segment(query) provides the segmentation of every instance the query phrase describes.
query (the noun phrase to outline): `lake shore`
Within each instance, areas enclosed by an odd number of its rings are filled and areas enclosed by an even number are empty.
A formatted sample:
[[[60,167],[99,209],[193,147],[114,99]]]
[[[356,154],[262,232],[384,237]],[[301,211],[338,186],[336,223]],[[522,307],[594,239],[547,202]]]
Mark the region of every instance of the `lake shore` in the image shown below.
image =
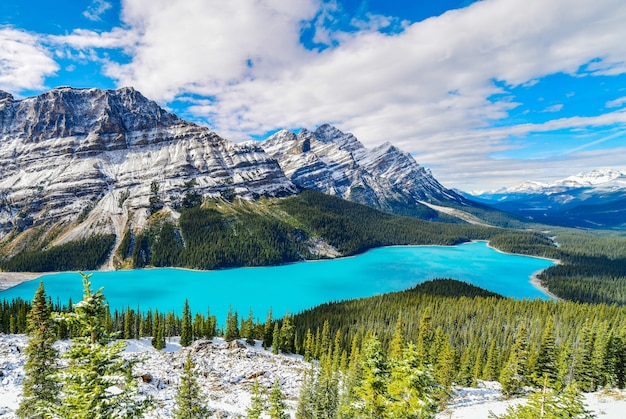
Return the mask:
[[[44,273],[38,272],[4,272],[0,271],[0,291],[8,289],[27,281],[35,279],[44,275],[50,274],[51,272]]]
[[[553,293],[548,290],[545,286],[543,286],[538,276],[542,273],[545,269],[536,272],[531,275],[530,279],[530,283],[536,288],[551,298],[557,301],[561,301],[562,299]],[[504,254],[524,256],[528,256],[515,253],[505,252],[494,247],[490,245],[487,240],[487,246],[492,249],[496,251]],[[544,257],[538,256],[529,256],[537,258],[551,261],[557,265],[561,264],[561,260]]]

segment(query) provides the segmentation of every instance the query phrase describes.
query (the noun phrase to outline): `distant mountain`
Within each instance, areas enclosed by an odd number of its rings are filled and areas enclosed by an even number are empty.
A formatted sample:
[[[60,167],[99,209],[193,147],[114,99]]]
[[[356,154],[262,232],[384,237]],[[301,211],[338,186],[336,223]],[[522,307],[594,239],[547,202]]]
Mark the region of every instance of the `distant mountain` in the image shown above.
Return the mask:
[[[258,146],[236,144],[222,138],[207,128],[187,122],[164,110],[132,88],[114,90],[80,89],[61,87],[38,96],[17,100],[5,92],[0,92],[0,245],[6,249],[8,240],[17,247],[37,238],[20,233],[33,227],[42,227],[56,243],[99,232],[116,234],[118,238],[123,236],[125,230],[144,226],[150,213],[160,209],[166,211],[204,197],[234,197],[285,196],[297,193],[297,187],[285,177],[278,164]]]
[[[468,196],[469,198],[501,210],[510,212],[535,221],[571,227],[590,228],[614,228],[621,229],[626,228],[626,172],[615,170],[597,170],[586,173],[582,173],[551,183],[527,182],[512,188],[504,188],[493,192],[489,192]]]
[[[429,170],[420,166],[411,155],[388,143],[369,150],[351,133],[344,133],[336,128],[326,124],[321,126],[313,132],[304,129],[297,134],[283,130],[260,143],[266,152],[277,159],[286,176],[298,186],[323,192],[389,212],[423,218],[437,218],[437,212],[425,206],[421,202],[442,205],[454,204],[459,205],[467,204],[467,200],[455,192],[444,187],[434,178]]]

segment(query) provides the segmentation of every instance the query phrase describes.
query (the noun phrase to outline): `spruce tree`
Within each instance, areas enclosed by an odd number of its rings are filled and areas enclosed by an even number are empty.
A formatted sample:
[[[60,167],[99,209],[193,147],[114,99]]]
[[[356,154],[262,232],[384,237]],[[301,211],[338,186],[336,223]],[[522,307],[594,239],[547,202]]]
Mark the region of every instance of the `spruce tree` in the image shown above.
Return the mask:
[[[526,378],[528,366],[528,347],[527,336],[525,328],[521,326],[518,332],[507,362],[503,368],[500,375],[500,382],[502,385],[502,391],[505,396],[509,397],[520,393],[523,387],[526,383]]]
[[[226,324],[226,328],[224,337],[225,341],[229,342],[239,338],[240,336],[238,320],[238,316],[237,312],[233,313],[232,307],[230,307],[227,315]]]
[[[188,300],[189,299],[185,299],[183,310],[183,315],[181,325],[181,329],[180,346],[185,347],[191,345],[193,338],[193,329],[192,318]]]
[[[402,360],[402,353],[404,349],[405,345],[405,337],[406,331],[405,331],[401,314],[399,314],[397,320],[393,336],[391,341],[389,345],[389,353],[388,355],[390,362],[394,362]]]
[[[164,326],[162,316],[159,314],[158,309],[155,309],[154,317],[152,323],[153,326],[152,331],[152,341],[151,339],[152,346],[158,350],[164,349],[165,347],[164,330]]]
[[[425,419],[434,418],[437,408],[434,396],[436,384],[429,366],[422,365],[418,352],[414,344],[410,343],[403,351],[402,359],[392,367],[387,391],[389,395],[389,401],[387,405],[387,418]]]
[[[366,340],[364,347],[363,370],[363,379],[360,387],[355,390],[360,402],[356,407],[353,418],[381,419],[385,418],[386,413],[387,395],[388,370],[386,360],[383,353],[381,343],[376,337],[373,336]]]
[[[274,327],[272,317],[272,308],[270,307],[266,316],[266,320],[264,324],[263,345],[264,349],[268,348],[272,345],[273,339],[273,333]]]
[[[315,403],[315,396],[314,392],[315,382],[315,372],[313,368],[310,368],[304,375],[302,384],[300,388],[300,392],[296,414],[296,419],[314,419]]]
[[[133,363],[126,360],[121,356],[125,345],[125,341],[113,341],[113,336],[105,330],[107,308],[101,288],[95,292],[91,291],[90,275],[79,273],[82,277],[84,293],[82,300],[74,306],[74,312],[63,314],[64,319],[74,326],[76,336],[72,338],[71,348],[62,356],[69,361],[67,368],[59,372],[56,377],[61,384],[61,392],[63,396],[60,403],[54,407],[56,417],[81,419],[140,418],[152,405],[152,400],[138,395],[138,383],[132,376]]]
[[[544,382],[547,378],[547,387],[554,387],[558,379],[558,362],[556,350],[554,331],[554,324],[551,318],[548,318],[537,354],[533,358],[531,365],[533,383],[539,386],[545,384]]]
[[[282,325],[280,330],[280,334],[279,347],[281,351],[288,354],[294,352],[294,348],[295,328],[292,323],[289,313],[287,312],[283,318]]]
[[[499,352],[495,340],[490,343],[487,358],[484,368],[482,377],[484,380],[491,381],[498,379],[498,366]]]
[[[332,419],[337,416],[339,400],[339,391],[338,387],[339,381],[338,372],[332,368],[332,357],[326,356],[323,363],[320,367],[317,375],[313,390],[314,398],[314,417],[318,419]]]
[[[284,396],[281,389],[278,379],[276,379],[270,391],[268,401],[269,405],[268,409],[268,413],[271,419],[287,419],[290,417],[285,412],[286,407],[284,401]]]
[[[582,395],[573,382],[561,393],[544,386],[542,390],[534,393],[528,398],[528,403],[509,407],[504,415],[498,416],[491,413],[489,417],[493,419],[591,419],[595,417],[586,407],[583,401]]]
[[[256,378],[251,387],[252,392],[251,403],[246,412],[248,419],[260,419],[262,414],[265,409],[265,403],[264,394],[258,381]]]
[[[273,337],[272,342],[272,351],[274,354],[278,354],[280,349],[280,343],[281,345],[280,338],[280,330],[278,322],[277,321],[274,325]]]
[[[29,338],[25,351],[27,359],[24,366],[23,397],[17,412],[19,418],[43,418],[50,417],[52,406],[57,403],[59,394],[59,383],[51,378],[58,370],[57,362],[58,352],[52,347],[56,339],[56,332],[50,306],[46,300],[44,285],[41,281],[35,294],[27,321],[27,331]]]
[[[188,353],[183,367],[183,371],[180,380],[180,384],[177,388],[175,396],[176,406],[171,416],[175,419],[200,419],[212,416],[212,412],[207,408],[205,398],[194,376],[194,365],[190,354]]]

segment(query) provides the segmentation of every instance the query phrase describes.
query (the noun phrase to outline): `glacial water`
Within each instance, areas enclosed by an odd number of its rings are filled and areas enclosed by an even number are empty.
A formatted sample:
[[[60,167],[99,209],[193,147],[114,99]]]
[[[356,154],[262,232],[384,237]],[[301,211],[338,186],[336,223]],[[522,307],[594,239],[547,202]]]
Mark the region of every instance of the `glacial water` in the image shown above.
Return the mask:
[[[312,261],[272,267],[245,268],[211,271],[198,271],[169,268],[149,269],[94,273],[92,279],[93,289],[104,287],[103,291],[112,310],[138,307],[143,311],[157,308],[161,311],[182,311],[184,300],[188,298],[192,311],[206,314],[207,308],[218,317],[218,322],[222,324],[231,305],[234,310],[246,317],[251,307],[255,316],[263,321],[271,305],[275,317],[281,317],[287,311],[295,313],[322,303],[369,296],[406,289],[424,281],[436,278],[455,278],[504,295],[520,299],[550,298],[530,283],[530,278],[533,273],[551,266],[553,262],[543,259],[501,253],[489,248],[485,242],[474,242],[451,247],[435,246],[405,246],[378,248],[357,256],[332,260]],[[48,295],[55,301],[66,303],[71,296],[74,303],[82,298],[81,277],[76,273],[59,273],[41,277]],[[0,300],[19,297],[31,300],[39,283],[37,279],[0,292]]]

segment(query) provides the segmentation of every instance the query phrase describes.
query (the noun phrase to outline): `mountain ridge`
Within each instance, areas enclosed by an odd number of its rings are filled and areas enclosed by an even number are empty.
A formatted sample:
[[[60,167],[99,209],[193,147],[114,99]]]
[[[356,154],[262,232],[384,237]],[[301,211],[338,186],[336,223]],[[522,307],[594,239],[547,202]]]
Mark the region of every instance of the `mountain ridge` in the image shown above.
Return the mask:
[[[570,227],[598,229],[599,228],[623,229],[626,225],[626,171],[612,169],[600,169],[576,174],[563,179],[548,183],[540,182],[526,182],[514,187],[467,196],[468,198],[500,210],[506,211],[539,222]]]
[[[420,201],[449,204],[466,205],[469,201],[457,193],[444,187],[434,178],[429,170],[420,166],[411,155],[387,142],[368,150],[359,140],[350,133],[345,133],[326,123],[312,132],[303,128],[298,134],[285,130],[281,130],[260,143],[264,150],[278,161],[285,174],[292,182],[301,187],[316,190],[396,214],[417,216],[421,218],[437,218],[437,212],[424,206]]]
[[[286,178],[277,163],[258,146],[236,144],[222,138],[207,128],[185,121],[161,108],[132,88],[107,90],[61,87],[37,96],[16,100],[10,94],[2,93],[0,102],[0,240],[11,232],[18,233],[32,226],[53,225],[67,227],[74,223],[74,233],[60,238],[61,242],[93,232],[114,233],[121,238],[124,229],[143,227],[150,212],[163,208],[170,211],[191,195],[253,198],[261,196],[288,196],[297,193],[297,187]]]

